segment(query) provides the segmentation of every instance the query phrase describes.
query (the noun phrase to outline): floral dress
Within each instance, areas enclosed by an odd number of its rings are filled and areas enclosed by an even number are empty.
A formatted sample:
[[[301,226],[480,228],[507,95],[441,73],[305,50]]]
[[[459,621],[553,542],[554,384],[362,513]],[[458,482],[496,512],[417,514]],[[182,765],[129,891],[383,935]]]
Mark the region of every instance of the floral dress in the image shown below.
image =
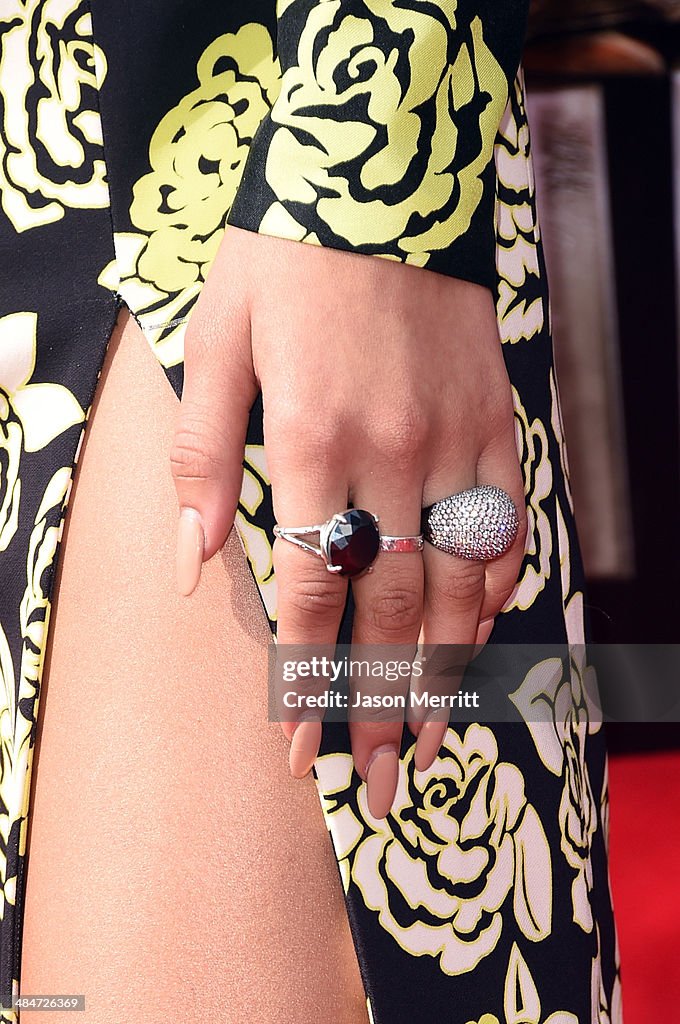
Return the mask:
[[[337,862],[366,997],[366,1020],[382,1024],[616,1024],[622,1020],[619,962],[608,875],[607,761],[603,733],[586,696],[584,659],[584,589],[553,364],[547,285],[536,208],[520,58],[526,14],[522,0],[100,0],[0,0],[0,1006],[0,1021],[17,1021],[12,1002],[19,989],[31,769],[54,581],[73,475],[111,331],[122,303],[130,308],[175,393],[182,397],[184,333],[226,225],[406,263],[480,283],[495,295],[499,336],[512,387],[530,530],[518,586],[495,625],[490,643],[565,643],[565,655],[529,666],[510,696],[518,721],[452,723],[431,769],[415,772],[413,737],[404,730],[397,800],[385,820],[370,815],[364,784],[353,769],[346,726],[326,730],[314,777]],[[273,518],[259,398],[251,410],[236,527],[274,637],[278,591],[272,565]],[[539,700],[551,711],[544,721],[534,722],[529,709]],[[351,591],[339,636],[351,636]]]

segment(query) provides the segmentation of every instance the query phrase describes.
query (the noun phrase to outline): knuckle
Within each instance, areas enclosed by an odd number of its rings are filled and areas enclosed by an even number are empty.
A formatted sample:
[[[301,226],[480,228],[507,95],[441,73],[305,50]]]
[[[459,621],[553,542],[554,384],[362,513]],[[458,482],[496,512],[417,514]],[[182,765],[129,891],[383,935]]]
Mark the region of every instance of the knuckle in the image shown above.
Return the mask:
[[[512,396],[507,377],[489,380],[483,393],[479,398],[479,410],[488,436],[492,438],[510,436],[514,435],[514,411]]]
[[[494,580],[485,591],[484,606],[484,613],[483,618],[496,617],[501,611],[515,589],[516,578],[510,577],[503,580]]]
[[[342,433],[343,416],[338,415],[329,420],[327,413],[315,412],[308,403],[300,402],[279,403],[266,410],[264,428],[266,443],[280,454],[286,453],[287,459],[291,463],[304,465],[310,462],[326,461],[337,448],[337,442]]]
[[[471,561],[456,567],[454,571],[442,574],[440,578],[432,585],[434,602],[442,602],[464,611],[476,606],[483,597],[485,586],[485,567],[483,562]]]
[[[296,621],[305,620],[310,621],[326,621],[334,619],[341,613],[344,607],[346,596],[345,588],[337,584],[328,573],[328,579],[305,576],[288,581],[282,593],[282,601],[286,613]]]
[[[406,633],[419,628],[422,616],[422,610],[420,592],[415,588],[403,584],[394,587],[378,595],[373,599],[369,612],[369,616],[373,626],[380,633],[386,635],[394,635]]]
[[[401,461],[411,461],[420,458],[427,445],[429,434],[427,420],[423,412],[414,405],[405,404],[390,415],[383,418],[373,431],[373,440],[376,447],[385,455],[397,458]]]
[[[338,439],[335,429],[323,427],[314,429],[307,426],[298,435],[297,450],[303,464],[306,465],[331,462],[338,453]]]
[[[308,676],[304,675],[296,675],[294,681],[287,681],[280,675],[277,682],[281,690],[281,694],[288,693],[294,693],[296,697],[301,698],[300,705],[304,708],[307,704],[309,697],[317,695],[325,689],[325,681],[323,677],[312,675]]]
[[[290,434],[300,429],[304,424],[304,419],[300,409],[300,402],[294,399],[285,400],[284,396],[271,395],[267,394],[264,403],[264,422],[269,425],[270,431],[278,433]]]
[[[213,446],[206,432],[196,424],[188,424],[179,428],[175,436],[169,455],[172,474],[175,479],[208,479],[214,476],[222,461],[220,457],[212,453],[221,449],[219,445]]]

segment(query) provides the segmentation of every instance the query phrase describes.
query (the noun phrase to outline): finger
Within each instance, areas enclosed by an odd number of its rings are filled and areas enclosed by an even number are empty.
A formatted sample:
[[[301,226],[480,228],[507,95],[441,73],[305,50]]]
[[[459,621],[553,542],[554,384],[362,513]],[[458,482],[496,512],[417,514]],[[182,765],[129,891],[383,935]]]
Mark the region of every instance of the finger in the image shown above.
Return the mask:
[[[480,619],[475,640],[475,656],[479,651],[487,642],[495,624],[495,618],[488,618],[486,619]]]
[[[514,503],[518,518],[517,534],[511,547],[501,556],[486,562],[484,597],[480,611],[479,628],[476,643],[485,644],[491,633],[495,618],[509,599],[516,585],[525,551],[527,524],[526,504],[522,474],[517,453],[514,431],[509,430],[484,449],[479,458],[477,468],[477,485],[491,484],[502,488],[510,497]]]
[[[352,641],[352,657],[362,660],[361,644],[381,644],[381,661],[389,659],[391,674],[397,664],[401,666],[413,661],[422,619],[424,579],[422,554],[418,552],[394,552],[380,551],[371,571],[352,581],[355,608]],[[370,813],[379,819],[389,812],[396,792],[404,714],[397,699],[396,711],[383,699],[387,696],[406,699],[409,691],[410,675],[409,671],[399,671],[396,680],[378,676],[371,681],[365,678],[351,680],[350,732],[353,756],[357,772],[367,783],[366,796]],[[377,470],[351,490],[354,504],[378,515],[380,535],[409,536],[420,534],[422,478],[406,471],[399,478]],[[377,693],[381,705],[375,710],[355,706],[357,692],[371,696],[371,690]]]
[[[193,591],[199,580],[202,564],[222,547],[233,524],[243,477],[243,457],[249,413],[258,391],[250,356],[250,321],[246,308],[221,309],[214,316],[205,306],[197,309],[185,339],[183,391],[170,456],[171,469],[180,508],[177,544],[177,587],[186,596]]]
[[[277,587],[277,660],[290,652],[294,659],[310,661],[312,657],[333,656],[347,595],[347,578],[328,571],[325,560],[281,537],[276,537],[273,547],[273,563]],[[334,479],[319,475],[311,476],[308,468],[318,464],[310,452],[310,459],[302,459],[299,452],[292,455],[281,452],[280,438],[268,458],[275,518],[280,527],[316,525],[325,522],[335,513],[347,509],[347,485],[342,483],[342,473],[338,472]],[[283,732],[290,741],[289,764],[292,776],[300,779],[309,772],[317,756],[321,740],[322,709],[315,710],[315,701],[327,690],[328,678],[321,676],[308,676],[296,680],[295,691],[303,701],[298,708],[287,710],[281,721]],[[319,538],[318,534],[304,537],[305,541],[318,545]]]
[[[423,552],[425,587],[423,621],[421,637],[427,648],[442,644],[439,651],[429,653],[429,661],[422,685],[442,700],[441,708],[430,711],[424,722],[419,722],[415,714],[409,714],[409,726],[417,736],[415,763],[417,770],[423,771],[430,767],[437,755],[448,726],[450,709],[446,704],[458,691],[467,658],[472,654],[484,594],[485,578],[485,564],[480,561],[461,558],[440,550],[426,541]],[[474,486],[475,470],[471,465],[465,471],[462,467],[443,469],[428,479],[423,496],[423,506]]]

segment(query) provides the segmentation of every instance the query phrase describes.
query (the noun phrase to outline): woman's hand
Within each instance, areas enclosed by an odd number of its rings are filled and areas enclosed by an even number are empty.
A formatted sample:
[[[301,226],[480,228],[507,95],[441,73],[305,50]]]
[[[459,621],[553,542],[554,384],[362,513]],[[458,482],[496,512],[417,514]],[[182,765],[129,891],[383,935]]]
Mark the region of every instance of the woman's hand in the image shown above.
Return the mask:
[[[267,236],[229,226],[194,312],[185,340],[184,392],[170,461],[181,508],[196,510],[180,520],[178,544],[178,585],[189,594],[199,580],[201,563],[221,549],[232,526],[242,483],[244,444],[249,412],[260,388],[263,396],[265,449],[276,521],[283,526],[322,522],[351,503],[379,515],[381,534],[419,534],[422,506],[481,483],[497,484],[511,495],[521,519],[516,541],[505,555],[488,564],[455,558],[426,544],[422,553],[379,553],[372,572],[352,581],[355,603],[353,643],[428,644],[484,644],[518,577],[526,531],[524,492],[516,449],[511,391],[502,356],[491,292],[481,286],[385,259]],[[277,537],[272,548],[278,595],[277,642],[335,645],[346,597],[347,579],[328,572],[321,559]],[[368,785],[368,807],[378,818],[388,813],[396,789],[402,722],[349,722],[355,768]],[[281,723],[291,743],[290,770],[299,778],[309,771],[319,749],[321,722]],[[447,723],[433,720],[411,727],[417,735],[416,766],[422,770],[435,760]]]

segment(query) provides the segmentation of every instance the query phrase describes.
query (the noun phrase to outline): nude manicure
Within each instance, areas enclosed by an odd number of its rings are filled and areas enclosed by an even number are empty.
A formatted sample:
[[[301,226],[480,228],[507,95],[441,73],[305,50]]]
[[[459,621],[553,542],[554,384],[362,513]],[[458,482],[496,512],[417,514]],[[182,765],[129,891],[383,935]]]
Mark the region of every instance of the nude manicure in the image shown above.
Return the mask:
[[[311,769],[318,755],[322,733],[322,722],[316,718],[310,718],[299,722],[292,737],[289,754],[289,764],[291,775],[298,779],[305,777]]]
[[[424,771],[430,768],[438,754],[449,723],[431,718],[423,722],[417,739],[414,758],[416,771]]]
[[[384,818],[390,811],[395,797],[398,780],[399,758],[396,749],[392,746],[374,751],[367,769],[367,799],[369,811],[373,817]]]
[[[180,512],[177,539],[177,560],[176,564],[177,578],[177,585],[180,595],[189,596],[196,587],[199,581],[202,567],[205,541],[204,531],[200,514],[197,510],[187,507],[183,507]]]

